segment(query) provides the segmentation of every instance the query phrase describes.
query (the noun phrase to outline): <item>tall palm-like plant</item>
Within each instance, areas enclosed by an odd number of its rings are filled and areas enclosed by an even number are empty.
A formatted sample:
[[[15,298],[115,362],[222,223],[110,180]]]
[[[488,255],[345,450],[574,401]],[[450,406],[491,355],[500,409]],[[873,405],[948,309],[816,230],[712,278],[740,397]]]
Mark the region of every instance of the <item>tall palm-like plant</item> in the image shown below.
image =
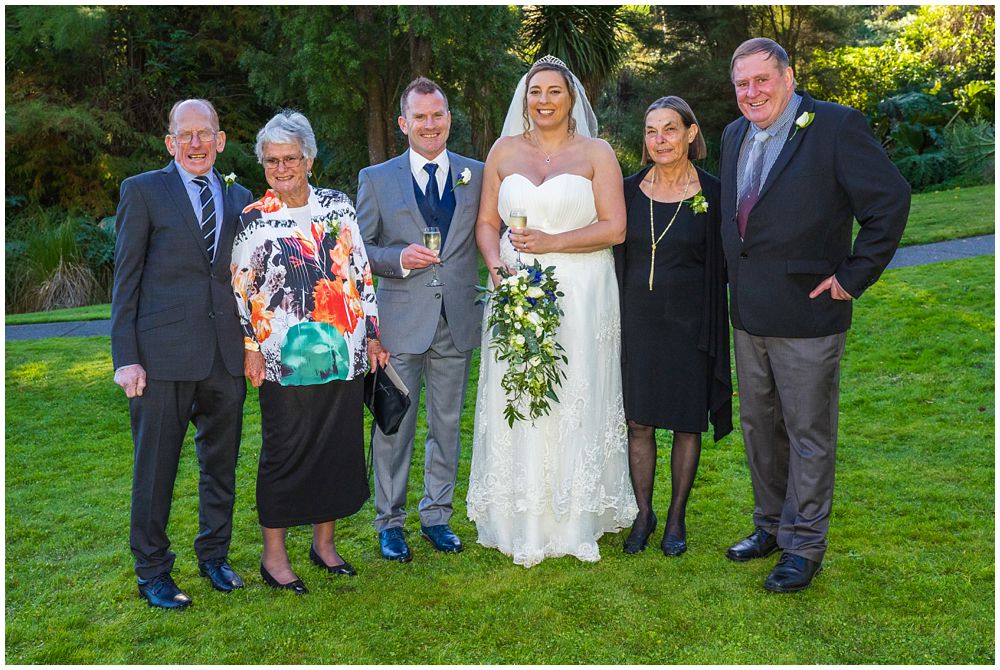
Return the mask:
[[[523,8],[521,33],[522,53],[529,63],[549,53],[565,61],[579,78],[595,104],[608,79],[616,73],[622,63],[626,47],[624,36],[627,29],[622,6],[535,5]]]

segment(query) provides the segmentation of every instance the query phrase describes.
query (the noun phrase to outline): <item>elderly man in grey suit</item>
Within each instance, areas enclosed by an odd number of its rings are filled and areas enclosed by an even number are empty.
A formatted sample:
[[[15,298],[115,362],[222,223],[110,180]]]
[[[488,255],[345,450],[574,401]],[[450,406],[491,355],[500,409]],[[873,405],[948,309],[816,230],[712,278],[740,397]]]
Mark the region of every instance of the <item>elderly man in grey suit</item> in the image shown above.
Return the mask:
[[[387,436],[374,426],[373,446],[376,522],[382,557],[407,563],[413,556],[403,534],[408,481],[421,385],[426,383],[427,433],[425,444],[424,493],[419,505],[421,532],[439,552],[461,552],[463,544],[449,526],[460,451],[460,418],[470,368],[471,352],[480,342],[482,310],[477,304],[478,260],[474,234],[483,164],[446,150],[451,118],[445,93],[435,82],[420,76],[408,85],[401,96],[399,126],[408,139],[409,151],[393,159],[364,169],[359,174],[357,216],[374,273],[380,277],[377,292],[383,345],[392,353],[391,361],[414,399],[396,435]],[[439,254],[420,244],[424,227],[440,227],[442,240]],[[443,286],[428,286],[435,263]]]
[[[840,364],[852,315],[852,303],[881,276],[899,244],[908,216],[911,189],[878,143],[861,112],[798,93],[786,51],[772,40],[757,37],[738,46],[731,60],[731,75],[742,116],[725,128],[721,145],[722,237],[728,272],[741,421],[755,502],[753,533],[728,549],[727,556],[736,561],[758,559],[782,549],[782,556],[762,586],[775,592],[796,592],[809,586],[825,555],[832,502],[837,442]],[[856,218],[861,227],[852,244],[852,224]]]
[[[181,446],[190,422],[196,427],[195,444],[199,465],[199,533],[194,542],[200,572],[218,591],[229,592],[244,585],[228,563],[235,489],[235,473],[246,389],[243,377],[243,337],[230,283],[230,259],[238,214],[252,200],[248,190],[236,184],[226,184],[213,165],[226,143],[215,109],[207,100],[184,100],[171,109],[165,144],[174,161],[165,167],[124,180],[116,220],[117,233],[112,308],[112,353],[116,380],[129,399],[134,455],[130,537],[140,594],[150,605],[171,609],[185,608],[192,600],[178,588],[170,575],[175,558],[166,532]]]

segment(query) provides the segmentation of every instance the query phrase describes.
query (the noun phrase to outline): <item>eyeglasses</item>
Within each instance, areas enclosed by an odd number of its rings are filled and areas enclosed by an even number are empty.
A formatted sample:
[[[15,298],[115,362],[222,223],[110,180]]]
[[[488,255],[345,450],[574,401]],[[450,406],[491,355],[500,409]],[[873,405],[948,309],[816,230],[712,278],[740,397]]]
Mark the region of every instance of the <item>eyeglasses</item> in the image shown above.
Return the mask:
[[[283,158],[279,158],[271,157],[263,159],[262,163],[266,169],[277,169],[279,165],[283,164],[287,168],[296,168],[305,157],[301,155],[299,156],[287,156]]]
[[[207,143],[212,141],[217,136],[219,131],[202,130],[195,133],[188,131],[172,134],[172,136],[178,143],[185,144],[191,143],[196,135],[201,143]]]

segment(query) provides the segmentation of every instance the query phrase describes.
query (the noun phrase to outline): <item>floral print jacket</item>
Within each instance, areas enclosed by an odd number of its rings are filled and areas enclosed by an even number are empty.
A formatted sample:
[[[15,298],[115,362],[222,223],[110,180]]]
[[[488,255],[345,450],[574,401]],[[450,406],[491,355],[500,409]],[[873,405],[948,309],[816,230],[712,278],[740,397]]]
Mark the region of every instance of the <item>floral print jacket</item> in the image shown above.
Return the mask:
[[[285,385],[311,385],[363,376],[368,370],[367,338],[378,338],[377,307],[370,266],[356,218],[354,206],[346,195],[335,190],[312,187],[308,203],[311,214],[311,234],[306,236],[288,213],[286,205],[269,189],[261,199],[244,208],[235,239],[232,257],[232,283],[248,349],[262,351],[266,363],[265,380]]]

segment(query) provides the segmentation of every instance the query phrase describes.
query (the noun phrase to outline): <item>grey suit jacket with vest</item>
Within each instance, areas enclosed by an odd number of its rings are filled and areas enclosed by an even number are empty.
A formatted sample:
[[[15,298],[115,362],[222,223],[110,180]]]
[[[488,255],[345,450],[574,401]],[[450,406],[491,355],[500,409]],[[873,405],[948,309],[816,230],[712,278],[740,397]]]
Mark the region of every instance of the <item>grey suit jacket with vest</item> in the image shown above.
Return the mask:
[[[483,163],[449,152],[451,183],[456,185],[464,168],[471,170],[471,182],[454,187],[456,208],[441,254],[443,265],[439,267],[439,278],[446,286],[436,288],[426,286],[432,275],[432,268],[411,271],[405,278],[400,263],[401,252],[411,243],[423,244],[422,231],[426,225],[417,205],[408,152],[380,164],[363,169],[360,173],[356,213],[373,272],[379,277],[377,293],[381,342],[391,353],[420,354],[430,347],[436,332],[442,301],[456,348],[464,353],[480,345],[482,306],[476,304],[478,279],[478,254],[475,238],[475,223],[478,213]]]

